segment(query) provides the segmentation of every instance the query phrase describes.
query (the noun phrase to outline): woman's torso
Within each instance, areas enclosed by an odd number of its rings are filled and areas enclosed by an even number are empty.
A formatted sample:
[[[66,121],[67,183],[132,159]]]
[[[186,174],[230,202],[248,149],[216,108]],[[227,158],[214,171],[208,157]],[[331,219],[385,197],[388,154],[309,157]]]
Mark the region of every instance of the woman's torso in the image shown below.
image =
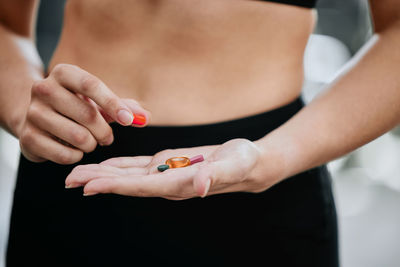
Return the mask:
[[[123,0],[117,1],[95,0],[69,0],[66,5],[63,32],[58,46],[50,63],[49,70],[59,63],[75,64],[99,77],[119,96],[125,98],[134,98],[152,113],[151,125],[188,125],[210,123],[242,117],[266,111],[288,103],[300,94],[303,78],[303,54],[309,36],[313,29],[315,21],[314,12],[310,9],[276,3],[245,0]]]

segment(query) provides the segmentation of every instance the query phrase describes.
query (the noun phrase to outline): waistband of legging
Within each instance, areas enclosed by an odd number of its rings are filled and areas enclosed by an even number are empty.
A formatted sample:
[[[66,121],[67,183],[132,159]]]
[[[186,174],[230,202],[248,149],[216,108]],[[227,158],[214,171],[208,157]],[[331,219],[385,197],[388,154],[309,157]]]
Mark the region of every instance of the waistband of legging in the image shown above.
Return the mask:
[[[222,128],[226,126],[240,126],[244,124],[249,125],[254,124],[258,124],[262,121],[267,122],[274,124],[276,123],[280,124],[284,121],[288,120],[302,108],[305,106],[304,102],[300,96],[295,99],[287,104],[281,106],[274,109],[248,116],[217,122],[204,124],[186,125],[149,125],[144,128],[165,129],[194,129],[192,130],[200,129],[205,127],[209,129],[212,128]]]
[[[234,138],[246,138],[250,140],[257,140],[282,125],[304,107],[304,103],[300,96],[290,103],[274,109],[253,115],[244,117],[207,124],[185,125],[169,125],[165,126],[151,125],[142,128],[132,127],[126,127],[116,124],[112,124],[112,126],[116,139],[126,145],[131,142],[132,138],[139,140],[153,140],[153,142],[160,142],[156,140],[165,140],[162,142],[176,142],[172,140],[179,140],[180,145],[190,146],[191,145],[200,145],[204,140],[204,143],[221,143]]]

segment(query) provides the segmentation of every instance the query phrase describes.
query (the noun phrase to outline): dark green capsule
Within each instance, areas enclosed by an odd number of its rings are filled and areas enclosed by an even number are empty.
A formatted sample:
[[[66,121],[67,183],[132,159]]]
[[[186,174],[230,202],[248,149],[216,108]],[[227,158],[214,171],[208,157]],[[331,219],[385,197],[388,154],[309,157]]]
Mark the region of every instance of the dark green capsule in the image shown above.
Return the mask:
[[[169,169],[169,165],[165,164],[161,164],[163,165],[160,165],[156,168],[158,168],[158,171],[162,172],[168,169]]]

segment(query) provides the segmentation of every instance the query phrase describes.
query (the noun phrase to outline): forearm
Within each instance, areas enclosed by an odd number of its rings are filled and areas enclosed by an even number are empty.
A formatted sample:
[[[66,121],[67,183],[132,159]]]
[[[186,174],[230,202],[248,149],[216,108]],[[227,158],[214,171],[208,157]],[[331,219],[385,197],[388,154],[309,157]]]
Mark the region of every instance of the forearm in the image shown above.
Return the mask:
[[[12,134],[18,137],[18,132],[30,101],[30,91],[33,81],[43,77],[43,67],[31,37],[25,37],[15,33],[4,26],[0,22],[0,93],[0,126],[4,128]]]
[[[340,77],[321,95],[315,99],[285,124],[256,142],[264,152],[272,151],[277,156],[282,164],[281,179],[285,178],[330,161],[346,154],[378,137],[400,123],[400,77],[399,73],[400,61],[400,26],[393,26],[379,34],[379,39],[371,49],[363,56],[361,60],[344,75]],[[272,157],[266,153],[265,161]]]

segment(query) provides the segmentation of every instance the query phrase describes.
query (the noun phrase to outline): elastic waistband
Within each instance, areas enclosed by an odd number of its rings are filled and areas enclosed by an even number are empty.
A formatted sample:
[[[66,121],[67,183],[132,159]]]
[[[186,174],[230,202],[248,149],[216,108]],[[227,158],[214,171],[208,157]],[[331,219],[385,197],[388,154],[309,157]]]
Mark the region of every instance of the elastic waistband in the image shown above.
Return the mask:
[[[148,145],[153,142],[157,143],[157,150],[161,142],[165,142],[165,146],[183,145],[188,146],[192,146],[204,144],[216,144],[224,142],[233,138],[246,138],[250,140],[257,140],[283,124],[299,111],[305,105],[300,97],[285,105],[278,108],[261,113],[236,119],[207,124],[162,126],[152,125],[141,128],[121,126],[117,124],[112,124],[116,142],[121,144],[121,146],[126,146],[129,144],[138,144],[132,140],[140,140]]]
[[[191,130],[189,129],[198,130],[205,128],[210,129],[214,128],[218,128],[233,127],[240,126],[244,124],[249,125],[254,124],[258,124],[262,121],[267,122],[270,124],[281,123],[285,121],[291,117],[301,109],[305,104],[300,96],[291,102],[283,106],[264,112],[253,115],[243,117],[234,119],[228,120],[212,123],[205,124],[187,125],[165,125],[167,126],[150,125],[144,128],[139,129],[151,128],[156,129],[182,129]]]

